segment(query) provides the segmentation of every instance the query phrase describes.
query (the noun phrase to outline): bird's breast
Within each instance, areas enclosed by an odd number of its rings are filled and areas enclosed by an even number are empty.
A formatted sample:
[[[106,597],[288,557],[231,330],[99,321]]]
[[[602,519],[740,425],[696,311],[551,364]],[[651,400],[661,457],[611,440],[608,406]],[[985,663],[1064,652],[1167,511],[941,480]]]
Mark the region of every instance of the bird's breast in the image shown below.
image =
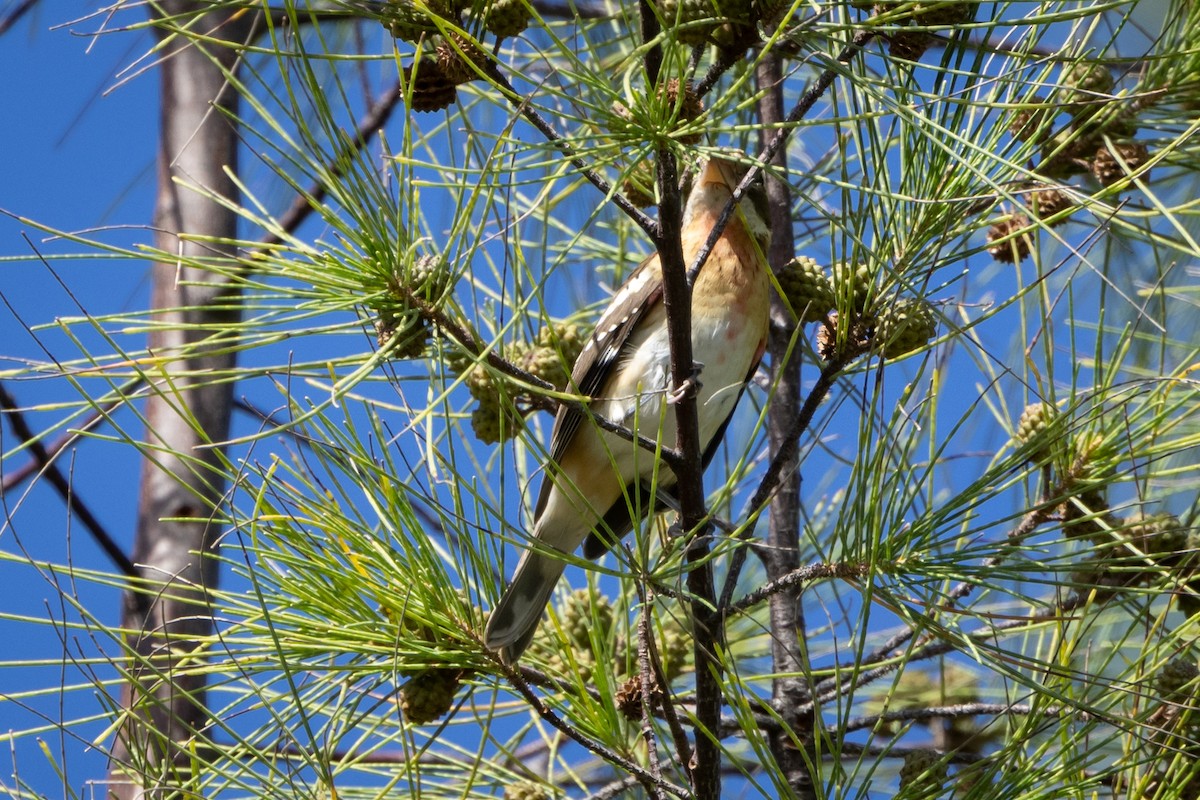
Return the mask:
[[[691,335],[694,361],[699,365],[697,398],[701,444],[707,447],[735,406],[746,378],[762,355],[768,329],[769,277],[758,253],[745,235],[740,242],[736,237],[721,237],[700,273],[692,293]],[[639,325],[627,343],[625,359],[593,402],[594,412],[671,447],[676,442],[675,410],[665,401],[672,386],[670,352],[665,309],[660,303]],[[637,465],[623,465],[622,474],[647,473],[654,459],[640,458]],[[636,450],[611,441],[611,452],[637,458]],[[685,256],[696,251],[685,246]]]

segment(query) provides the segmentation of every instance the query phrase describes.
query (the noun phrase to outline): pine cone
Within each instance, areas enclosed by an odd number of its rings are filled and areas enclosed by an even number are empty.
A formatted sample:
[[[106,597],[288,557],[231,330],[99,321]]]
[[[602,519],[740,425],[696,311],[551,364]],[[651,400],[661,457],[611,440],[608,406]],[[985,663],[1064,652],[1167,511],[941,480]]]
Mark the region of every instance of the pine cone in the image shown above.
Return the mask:
[[[460,684],[462,672],[457,669],[434,668],[425,670],[409,680],[400,690],[401,707],[407,720],[412,724],[421,725],[434,721],[443,716],[452,708],[455,694]]]
[[[1197,680],[1200,676],[1200,670],[1194,660],[1178,657],[1170,660],[1157,671],[1154,678],[1155,688],[1160,699],[1165,702],[1174,703],[1187,703],[1197,694]]]
[[[482,400],[472,413],[471,422],[473,432],[480,441],[486,444],[495,444],[515,438],[524,425],[523,419],[511,410],[502,408],[497,400],[486,402]]]
[[[486,56],[470,39],[455,35],[453,43],[444,39],[438,41],[436,48],[436,59],[441,71],[452,84],[459,85],[476,79],[480,77],[474,67],[483,67],[486,63]]]
[[[420,61],[410,67],[410,78],[412,85],[410,110],[417,112],[431,112],[446,108],[458,98],[455,82],[448,77],[438,59],[424,56]]]
[[[582,326],[561,324],[541,329],[539,333],[536,343],[517,359],[516,363],[527,372],[561,390],[567,387],[570,378],[572,366],[582,351],[585,338]]]
[[[899,359],[923,347],[936,335],[937,323],[932,307],[923,299],[905,298],[883,307],[880,313],[875,339],[882,344],[881,356],[888,359]]]
[[[1125,535],[1138,550],[1153,557],[1164,566],[1175,566],[1184,561],[1189,553],[1189,533],[1177,517],[1168,513],[1162,513],[1146,515],[1139,513],[1128,518]]]
[[[798,320],[801,324],[822,321],[829,312],[836,308],[836,298],[833,285],[824,271],[814,259],[800,256],[785,264],[776,276],[783,296],[797,315]]]
[[[1091,163],[1091,171],[1096,180],[1103,186],[1110,186],[1136,171],[1149,160],[1149,152],[1147,146],[1141,142],[1133,141],[1111,145],[1104,145],[1097,150]],[[1143,178],[1149,177],[1143,174]]]
[[[934,37],[923,31],[911,30],[902,30],[890,35],[888,42],[889,54],[896,58],[916,62],[935,41]]]
[[[1028,228],[1031,224],[1030,220],[1022,214],[1015,214],[998,221],[992,225],[987,234],[988,252],[997,261],[1005,263],[1014,263],[1022,261],[1031,253],[1031,235],[1026,233],[1010,238],[1015,232]]]
[[[1063,94],[1063,103],[1072,115],[1082,113],[1089,107],[1103,103],[1114,86],[1114,79],[1109,69],[1101,64],[1086,60],[1081,60],[1067,66],[1063,71],[1060,78]]]
[[[871,317],[866,317],[856,314],[852,315],[844,340],[839,342],[840,327],[845,324],[837,311],[833,311],[827,317],[818,327],[816,341],[818,354],[826,362],[837,360],[847,362],[869,351],[872,343],[875,331],[875,320]]]
[[[628,719],[632,721],[638,721],[642,719],[643,713],[642,705],[643,691],[641,675],[635,675],[628,678],[619,688],[614,697],[618,710]],[[661,687],[652,681],[650,704],[652,709],[661,708],[665,697]]]
[[[1086,128],[1081,129],[1072,125],[1057,131],[1044,141],[1040,149],[1041,161],[1038,166],[1038,171],[1047,178],[1060,179],[1087,172],[1089,161],[1098,145],[1095,132]]]
[[[680,81],[676,78],[670,78],[665,85],[659,87],[657,94],[660,100],[664,101],[669,108],[674,109],[678,104],[679,110],[678,119],[684,122],[689,122],[697,119],[704,113],[704,105],[702,100],[695,91],[693,85],[690,81],[685,81],[683,85],[682,98],[680,98]],[[680,142],[687,144],[697,144],[701,138],[701,134],[697,133],[678,136]],[[653,170],[653,164],[649,162],[644,162],[649,164]]]
[[[1013,438],[1020,444],[1025,445],[1039,441],[1039,446],[1031,450],[1029,460],[1035,463],[1047,461],[1052,455],[1050,436],[1050,429],[1058,415],[1057,409],[1053,406],[1038,402],[1025,407],[1018,421]]]
[[[427,11],[419,8],[410,0],[390,0],[381,6],[379,20],[387,28],[395,38],[416,43],[423,35],[436,33],[437,28]]]
[[[656,204],[655,191],[655,165],[653,161],[648,159],[643,159],[636,162],[626,173],[622,185],[622,192],[633,205],[640,208],[646,208]]]
[[[1051,136],[1056,110],[1045,104],[1045,99],[1041,97],[1035,97],[1032,102],[1017,109],[1013,112],[1008,129],[1012,136],[1018,140],[1039,143],[1046,141]]]
[[[423,355],[431,336],[431,327],[427,320],[423,319],[414,311],[403,312],[383,311],[374,322],[378,346],[381,351],[390,347],[388,355],[396,359],[418,358]]]
[[[517,35],[527,28],[531,19],[531,12],[522,0],[488,0],[486,7],[484,26],[499,39]]]
[[[964,0],[945,0],[941,2],[923,2],[918,4],[913,13],[913,22],[918,25],[932,27],[953,27],[971,22],[975,17],[977,3]]]
[[[1075,203],[1068,194],[1055,187],[1047,185],[1037,189],[1032,195],[1030,204],[1033,212],[1039,220],[1046,220],[1051,218],[1063,211],[1075,207]],[[1065,216],[1050,222],[1051,226],[1057,226],[1067,221],[1069,217]]]
[[[578,652],[592,653],[591,632],[594,628],[607,631],[613,626],[614,612],[610,599],[603,595],[593,596],[589,589],[583,588],[576,590],[568,596],[560,612],[561,625],[569,643]]]
[[[658,7],[663,27],[674,31],[676,39],[682,43],[694,46],[709,42],[720,23],[717,17],[717,12],[712,0],[657,0]]]
[[[506,786],[503,795],[503,800],[552,800],[552,794],[537,784],[527,781],[522,781]]]
[[[866,264],[851,265],[844,262],[840,262],[833,265],[831,272],[831,282],[836,298],[849,297],[851,301],[850,309],[859,314],[865,313],[874,285],[873,276]]]
[[[905,753],[903,763],[899,771],[899,788],[901,796],[914,797],[925,795],[932,797],[945,783],[948,775],[947,766],[935,750],[914,750]]]
[[[662,662],[664,677],[668,682],[673,681],[684,673],[693,656],[693,639],[686,632],[678,627],[672,626],[664,628],[662,639],[658,644],[660,658]]]
[[[423,355],[432,331],[431,325],[409,299],[410,293],[428,303],[436,303],[449,286],[451,278],[449,270],[442,260],[432,256],[424,256],[414,261],[407,273],[397,268],[389,282],[390,297],[372,303],[372,309],[377,312],[375,327],[379,348],[389,347],[392,358],[414,358]]]

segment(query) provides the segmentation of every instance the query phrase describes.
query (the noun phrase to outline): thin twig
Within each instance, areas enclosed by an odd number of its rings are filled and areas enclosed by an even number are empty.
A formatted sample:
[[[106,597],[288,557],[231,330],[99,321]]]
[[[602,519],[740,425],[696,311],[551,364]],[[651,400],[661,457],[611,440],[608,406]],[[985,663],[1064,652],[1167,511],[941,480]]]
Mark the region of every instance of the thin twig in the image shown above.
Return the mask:
[[[795,463],[799,447],[799,437],[810,426],[817,409],[831,389],[846,363],[842,360],[834,360],[825,365],[766,471],[748,505],[749,512],[746,516],[750,518],[770,500],[783,478],[783,470],[786,465]],[[732,597],[747,556],[747,548],[739,548],[734,552],[718,608],[727,609],[732,602]]]
[[[33,459],[51,485],[64,500],[70,512],[75,514],[88,532],[118,569],[127,577],[135,578],[140,576],[136,567],[84,501],[78,497],[71,484],[54,462],[54,457],[40,441],[37,435],[28,424],[20,407],[1,383],[0,385],[0,407],[7,415],[14,433],[29,450]],[[6,475],[4,483],[7,490],[9,482]]]
[[[647,758],[651,773],[657,781],[662,781],[662,774],[654,733],[653,718],[656,678],[651,666],[650,648],[653,638],[650,629],[651,604],[646,601],[644,587],[642,587],[642,612],[639,616],[637,628],[638,638],[638,655],[642,721],[641,735],[645,744]],[[661,791],[651,790],[654,797],[662,797]],[[687,758],[680,758],[680,764],[687,764]]]
[[[639,765],[629,760],[607,747],[597,740],[569,724],[542,702],[541,698],[536,694],[525,680],[520,670],[501,665],[510,683],[542,719],[581,746],[616,767],[634,776],[647,792],[653,795],[661,790],[684,800],[689,800],[692,795],[685,789],[662,779],[657,779]]]
[[[584,178],[605,196],[611,195],[613,202],[637,225],[651,238],[657,237],[659,226],[626,198],[622,193],[615,191],[606,180],[588,166],[555,129],[553,125],[532,107],[529,99],[519,94],[505,76],[501,73],[497,64],[489,61],[484,71],[486,75],[503,93],[514,108],[542,133],[551,144],[562,153]]]
[[[384,126],[402,98],[401,85],[398,80],[394,85],[377,98],[357,125],[355,133],[346,151],[332,158],[327,166],[329,174],[335,180],[342,177],[351,159],[347,157],[361,152],[376,133]],[[316,209],[328,193],[328,181],[317,181],[305,192],[296,196],[289,207],[278,219],[278,225],[284,234],[294,232]],[[271,232],[259,240],[260,249],[268,249],[282,243],[282,235]]]
[[[122,397],[95,411],[85,419],[82,425],[60,436],[48,445],[40,445],[44,450],[46,461],[42,461],[36,456],[15,470],[4,474],[0,481],[0,493],[9,491],[40,471],[63,450],[80,440],[81,436],[107,419],[113,411],[128,402],[126,398]],[[131,390],[141,383],[141,379],[136,379],[131,386],[122,387],[122,394],[127,389]],[[36,437],[33,441],[40,442],[40,437]]]
[[[1021,716],[1033,713],[1032,707],[1024,704],[986,703],[979,702],[945,706],[936,706],[889,711],[850,719],[843,724],[830,728],[828,733],[841,735],[863,729],[873,729],[881,723],[893,722],[924,721],[988,715],[1016,715]],[[1075,715],[1080,712],[1060,707],[1049,707],[1036,712],[1041,716],[1054,718],[1066,715]]]
[[[812,581],[831,578],[846,579],[862,578],[869,575],[871,571],[870,565],[861,563],[818,563],[800,567],[748,594],[729,606],[726,616],[734,616],[748,611],[773,595],[802,586]]]

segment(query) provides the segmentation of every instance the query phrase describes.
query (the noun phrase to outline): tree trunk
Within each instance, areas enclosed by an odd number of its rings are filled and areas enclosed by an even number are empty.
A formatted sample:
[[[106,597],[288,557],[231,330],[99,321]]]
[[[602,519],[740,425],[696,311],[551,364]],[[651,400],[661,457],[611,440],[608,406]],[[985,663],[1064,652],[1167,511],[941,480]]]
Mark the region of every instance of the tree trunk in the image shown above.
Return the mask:
[[[807,698],[808,690],[799,676],[805,670],[802,643],[804,624],[800,587],[771,594],[769,603],[772,637],[773,672],[786,676],[773,680],[772,703],[787,727],[799,731],[812,721],[800,720],[795,710]],[[785,445],[788,431],[799,412],[801,397],[799,347],[788,357],[795,326],[790,313],[778,297],[773,297],[768,352],[777,387],[768,411],[767,428],[771,458]],[[763,552],[768,581],[779,579],[799,567],[800,475],[797,462],[784,464],[780,486],[770,505],[768,540]],[[772,244],[768,257],[772,270],[779,271],[794,255],[790,191],[786,182],[768,177],[766,185],[771,213]],[[757,67],[756,81],[762,96],[759,102],[763,148],[771,137],[775,126],[783,120],[782,77],[778,55],[766,53]],[[771,734],[771,748],[779,768],[795,796],[805,800],[816,796],[805,753],[795,747],[785,732]],[[771,162],[777,169],[786,169],[785,149],[781,149]]]
[[[219,351],[222,327],[238,322],[236,291],[227,279],[195,265],[195,260],[230,258],[236,254],[232,243],[237,232],[237,215],[180,182],[198,186],[233,201],[238,193],[230,175],[236,171],[238,139],[236,125],[219,110],[237,111],[237,95],[225,79],[240,54],[236,45],[248,36],[249,17],[220,11],[204,14],[210,3],[177,0],[150,6],[158,22],[169,20],[213,36],[202,41],[175,36],[169,28],[160,28],[160,135],[155,223],[157,249],[180,257],[153,265],[152,274],[156,329],[149,335],[149,351],[163,366],[146,368],[151,390],[145,409],[147,427],[133,558],[146,585],[127,592],[122,615],[131,655],[122,703],[127,714],[113,747],[110,794],[118,798],[140,798],[160,786],[179,786],[182,747],[206,725],[204,678],[180,662],[195,655],[195,638],[212,632],[209,592],[217,586],[217,562],[211,558],[221,527],[221,504],[225,489],[220,450],[209,445],[228,439],[232,385],[212,380],[235,367],[235,355]]]

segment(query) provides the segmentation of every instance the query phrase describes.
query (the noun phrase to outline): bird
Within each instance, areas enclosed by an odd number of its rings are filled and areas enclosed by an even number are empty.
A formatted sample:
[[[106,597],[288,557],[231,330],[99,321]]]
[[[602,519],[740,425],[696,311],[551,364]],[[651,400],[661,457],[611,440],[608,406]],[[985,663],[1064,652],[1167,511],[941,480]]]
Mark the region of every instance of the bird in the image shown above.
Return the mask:
[[[636,519],[652,510],[639,493],[652,484],[668,495],[677,479],[669,467],[658,464],[653,452],[588,420],[589,413],[674,448],[676,431],[667,322],[660,256],[656,253],[646,258],[617,290],[574,364],[570,386],[586,398],[586,411],[565,404],[559,407],[553,426],[547,466],[534,511],[530,545],[524,551],[509,584],[489,616],[483,642],[509,666],[517,662],[530,643],[569,558],[582,545],[585,558],[595,559],[632,529]],[[770,271],[766,257],[770,239],[766,196],[760,174],[743,196],[694,280],[691,295],[691,336],[694,362],[698,365],[696,398],[703,465],[709,464],[748,381],[753,377],[765,349],[769,325]],[[683,211],[681,239],[684,263],[691,266],[748,169],[733,159],[713,155],[699,168]]]

